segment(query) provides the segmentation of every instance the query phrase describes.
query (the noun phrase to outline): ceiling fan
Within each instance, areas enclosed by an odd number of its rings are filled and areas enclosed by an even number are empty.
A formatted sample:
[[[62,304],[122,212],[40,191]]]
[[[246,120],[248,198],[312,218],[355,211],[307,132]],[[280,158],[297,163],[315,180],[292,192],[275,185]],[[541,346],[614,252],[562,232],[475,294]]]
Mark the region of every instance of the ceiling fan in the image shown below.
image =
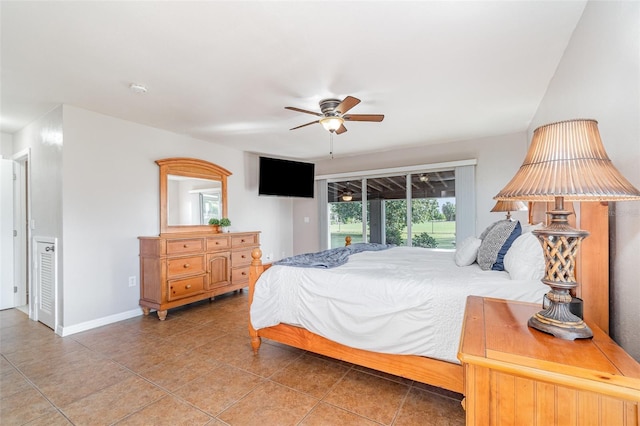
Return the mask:
[[[321,100],[319,103],[321,113],[302,109],[294,107],[284,107],[287,109],[299,112],[310,114],[321,117],[319,120],[314,121],[295,127],[289,130],[295,130],[313,124],[320,123],[328,132],[339,134],[346,132],[347,130],[343,123],[346,121],[359,121],[380,122],[384,119],[384,115],[380,114],[345,114],[361,101],[353,96],[348,96],[342,100],[332,98]]]

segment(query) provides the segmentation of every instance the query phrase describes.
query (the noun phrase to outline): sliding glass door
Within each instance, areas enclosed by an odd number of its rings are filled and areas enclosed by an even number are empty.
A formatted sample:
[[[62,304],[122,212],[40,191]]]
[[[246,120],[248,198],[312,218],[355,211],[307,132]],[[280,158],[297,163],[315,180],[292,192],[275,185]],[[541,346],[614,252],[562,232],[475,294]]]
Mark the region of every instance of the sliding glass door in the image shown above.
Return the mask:
[[[411,245],[428,248],[442,248],[451,249],[455,248],[456,224],[455,211],[456,207],[455,174],[454,170],[446,170],[444,171],[424,173],[411,175],[411,220],[410,225]]]
[[[350,235],[352,243],[368,241],[368,237],[365,237],[368,233],[364,231],[363,224],[362,179],[333,182],[329,182],[327,186],[329,209],[329,220],[330,248],[340,247],[345,245],[345,238]]]
[[[367,184],[369,200],[370,234],[370,242],[402,245],[406,245],[407,214],[408,210],[407,195],[407,181],[405,175],[397,175],[372,178],[367,180]]]
[[[456,217],[455,170],[432,172],[401,174],[332,181],[327,183],[327,196],[329,207],[329,220],[330,248],[344,246],[346,236],[350,236],[352,243],[361,242],[383,243],[431,248],[455,248],[456,230]]]

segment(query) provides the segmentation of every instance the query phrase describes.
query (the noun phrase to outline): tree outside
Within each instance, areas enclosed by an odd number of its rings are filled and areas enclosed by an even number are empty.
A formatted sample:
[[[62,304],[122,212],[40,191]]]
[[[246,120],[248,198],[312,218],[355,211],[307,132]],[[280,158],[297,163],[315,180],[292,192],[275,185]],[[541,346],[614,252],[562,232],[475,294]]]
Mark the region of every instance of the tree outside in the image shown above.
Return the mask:
[[[362,223],[362,206],[361,202],[341,202],[337,203],[331,203],[331,223],[334,223],[338,225],[338,231],[340,231],[341,225],[353,223]]]
[[[445,220],[450,221],[455,221],[456,217],[456,207],[453,203],[449,202],[447,202],[443,204],[442,208],[442,212],[445,217]]]
[[[440,209],[437,199],[412,199],[412,245],[418,247],[437,248],[455,248],[455,204],[446,201]],[[362,225],[362,202],[340,202],[331,204],[331,221],[332,247],[344,245],[344,236],[351,235],[353,243],[361,241]],[[405,245],[407,240],[407,225],[406,216],[407,204],[406,200],[385,200],[385,207],[386,225],[385,232],[387,244]]]

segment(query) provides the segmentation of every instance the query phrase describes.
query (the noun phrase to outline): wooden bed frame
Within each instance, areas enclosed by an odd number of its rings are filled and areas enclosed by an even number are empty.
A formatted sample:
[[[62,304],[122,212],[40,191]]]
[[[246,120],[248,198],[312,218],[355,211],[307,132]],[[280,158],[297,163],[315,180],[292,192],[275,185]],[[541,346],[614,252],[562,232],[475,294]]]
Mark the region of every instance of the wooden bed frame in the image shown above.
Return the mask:
[[[462,394],[464,390],[462,365],[421,356],[385,354],[353,348],[332,341],[299,327],[283,324],[257,330],[253,329],[249,320],[249,330],[253,351],[257,354],[263,338],[301,349],[394,375],[403,377]],[[592,233],[584,241],[578,256],[577,277],[580,284],[575,296],[584,298],[584,316],[599,325],[604,331],[608,331],[608,205],[604,203],[583,203],[576,210],[576,226]],[[262,272],[272,266],[261,262],[262,251],[258,248],[253,250],[249,276],[249,305],[252,304],[255,284]],[[545,220],[546,203],[537,203],[537,205],[530,204],[529,222],[535,224]]]

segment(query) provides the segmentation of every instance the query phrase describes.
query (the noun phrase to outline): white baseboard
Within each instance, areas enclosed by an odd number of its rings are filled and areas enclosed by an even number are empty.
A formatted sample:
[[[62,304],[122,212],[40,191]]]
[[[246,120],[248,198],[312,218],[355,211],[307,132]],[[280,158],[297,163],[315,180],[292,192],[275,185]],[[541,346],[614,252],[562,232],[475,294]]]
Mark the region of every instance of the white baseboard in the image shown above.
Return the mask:
[[[99,327],[142,315],[143,314],[142,309],[139,308],[132,310],[101,318],[70,326],[65,327],[58,326],[55,333],[63,337],[67,336]]]

